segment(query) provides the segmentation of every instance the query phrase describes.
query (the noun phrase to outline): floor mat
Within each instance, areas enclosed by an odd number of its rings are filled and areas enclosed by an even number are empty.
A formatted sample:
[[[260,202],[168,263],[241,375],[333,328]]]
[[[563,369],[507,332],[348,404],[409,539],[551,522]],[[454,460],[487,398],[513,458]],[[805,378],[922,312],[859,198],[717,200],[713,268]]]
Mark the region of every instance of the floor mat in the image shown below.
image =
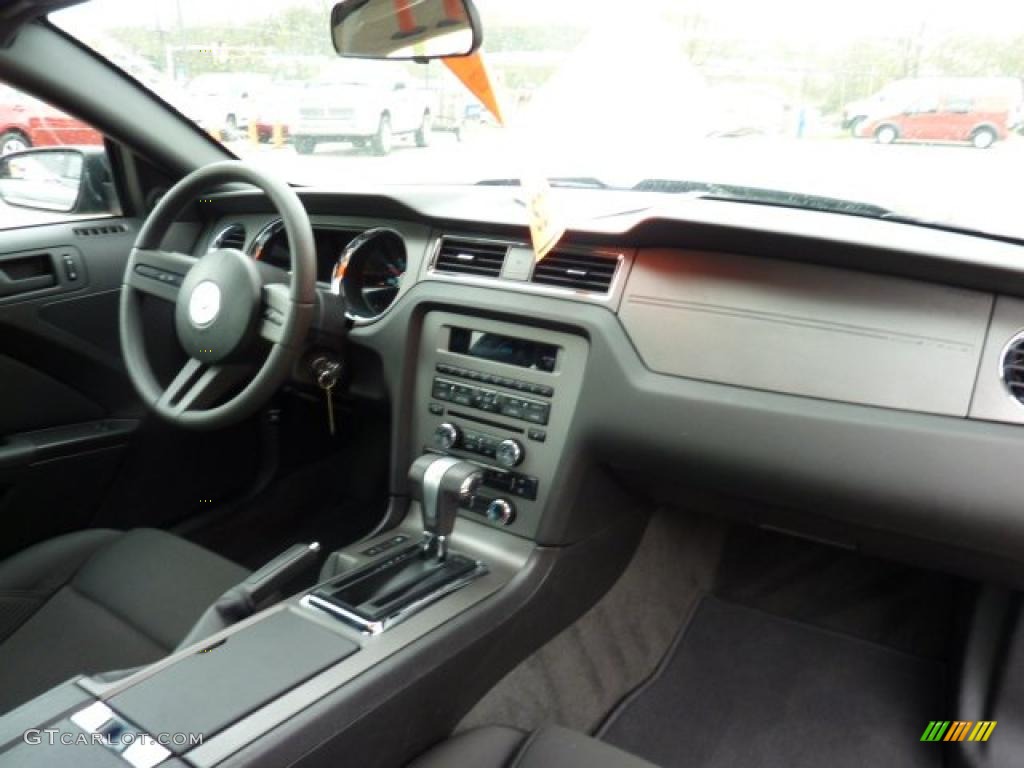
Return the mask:
[[[958,578],[764,530],[736,525],[727,538],[712,593],[724,601],[761,610],[864,639],[916,655],[943,660],[952,656],[957,643],[957,607],[970,604],[970,589]]]
[[[710,588],[725,530],[720,522],[703,516],[659,513],[653,516],[634,557],[619,581],[590,611],[515,668],[482,699],[460,724],[458,730],[499,723],[530,731],[547,724],[558,724],[581,731],[592,732],[627,693],[649,678],[671,646],[684,621],[701,595]]]
[[[606,741],[666,768],[734,768],[744,766],[796,768],[883,766],[937,768],[943,764],[938,745],[918,741],[928,721],[943,717],[945,668],[942,664],[831,631],[708,597],[700,602],[688,626],[654,678],[623,703],[600,731]]]

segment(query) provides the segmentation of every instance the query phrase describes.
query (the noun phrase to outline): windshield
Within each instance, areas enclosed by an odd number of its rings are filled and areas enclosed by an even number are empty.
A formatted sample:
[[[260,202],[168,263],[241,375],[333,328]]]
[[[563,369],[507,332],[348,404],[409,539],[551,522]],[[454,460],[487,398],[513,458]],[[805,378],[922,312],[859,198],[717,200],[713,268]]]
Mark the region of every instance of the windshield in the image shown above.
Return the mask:
[[[331,47],[328,0],[94,0],[52,15],[51,20],[122,67],[224,143],[232,153],[300,184],[365,183],[397,184],[507,182],[529,174],[547,176],[553,183],[693,196],[712,196],[906,218],[1024,239],[1024,218],[1018,214],[1016,174],[1023,153],[1024,5],[1004,2],[979,9],[965,3],[873,0],[840,4],[785,0],[638,0],[632,4],[569,0],[477,0],[484,29],[483,54],[506,119],[504,127],[442,64],[339,59]]]

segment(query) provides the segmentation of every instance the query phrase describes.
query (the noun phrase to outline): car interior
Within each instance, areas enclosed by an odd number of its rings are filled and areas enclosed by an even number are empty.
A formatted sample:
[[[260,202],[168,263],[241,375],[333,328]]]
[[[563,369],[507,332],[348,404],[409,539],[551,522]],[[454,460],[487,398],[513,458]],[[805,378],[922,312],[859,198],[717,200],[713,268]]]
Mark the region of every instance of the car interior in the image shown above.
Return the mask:
[[[105,136],[102,150],[72,150],[85,191],[70,193],[79,216],[0,231],[0,766],[432,766],[1015,766],[1024,754],[1024,525],[1020,482],[1024,452],[1024,274],[1020,241],[890,219],[710,197],[671,200],[659,189],[623,192],[569,185],[548,189],[548,199],[574,222],[541,260],[519,189],[508,184],[387,186],[347,177],[333,186],[295,186],[231,153],[171,105],[49,20],[68,0],[25,0],[0,8],[0,80],[91,124]],[[323,19],[342,55],[402,57],[390,30],[400,2],[345,0]],[[486,35],[472,2],[462,0],[460,22],[410,56],[470,55]],[[11,202],[30,158],[45,166],[61,150],[35,149],[0,159],[0,196]]]

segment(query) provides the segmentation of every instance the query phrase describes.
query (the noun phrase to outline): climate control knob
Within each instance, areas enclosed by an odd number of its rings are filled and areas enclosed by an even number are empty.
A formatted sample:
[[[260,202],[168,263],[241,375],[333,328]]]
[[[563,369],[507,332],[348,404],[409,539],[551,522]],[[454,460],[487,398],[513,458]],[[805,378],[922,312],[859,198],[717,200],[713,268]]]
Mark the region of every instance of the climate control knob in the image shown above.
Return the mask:
[[[485,512],[485,516],[493,522],[506,526],[512,523],[515,518],[515,508],[510,502],[502,498],[495,498],[489,504]]]
[[[461,430],[455,425],[448,422],[444,422],[435,429],[433,440],[435,447],[444,450],[448,450],[458,445],[461,438]]]
[[[524,449],[521,443],[514,439],[505,439],[497,445],[495,457],[497,463],[503,467],[512,468],[517,466],[522,463],[525,455]]]

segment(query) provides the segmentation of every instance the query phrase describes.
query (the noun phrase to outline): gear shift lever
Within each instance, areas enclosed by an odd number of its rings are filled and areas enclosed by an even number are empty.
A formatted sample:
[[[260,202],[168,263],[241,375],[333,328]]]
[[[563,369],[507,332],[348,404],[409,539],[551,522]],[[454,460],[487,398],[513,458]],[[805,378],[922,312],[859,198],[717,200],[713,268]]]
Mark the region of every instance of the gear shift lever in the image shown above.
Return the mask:
[[[438,561],[447,558],[447,546],[452,533],[460,504],[466,504],[483,480],[483,473],[477,466],[452,457],[427,454],[416,460],[411,466],[409,475],[412,499],[421,502],[424,531],[424,550],[429,553],[435,551]]]
[[[411,467],[409,475],[412,498],[421,503],[424,533],[422,545],[413,544],[327,581],[303,599],[309,605],[326,611],[369,634],[378,634],[397,622],[488,572],[487,564],[461,553],[447,551],[460,504],[466,504],[484,478],[484,473],[474,465],[452,457],[429,454],[418,458]]]

